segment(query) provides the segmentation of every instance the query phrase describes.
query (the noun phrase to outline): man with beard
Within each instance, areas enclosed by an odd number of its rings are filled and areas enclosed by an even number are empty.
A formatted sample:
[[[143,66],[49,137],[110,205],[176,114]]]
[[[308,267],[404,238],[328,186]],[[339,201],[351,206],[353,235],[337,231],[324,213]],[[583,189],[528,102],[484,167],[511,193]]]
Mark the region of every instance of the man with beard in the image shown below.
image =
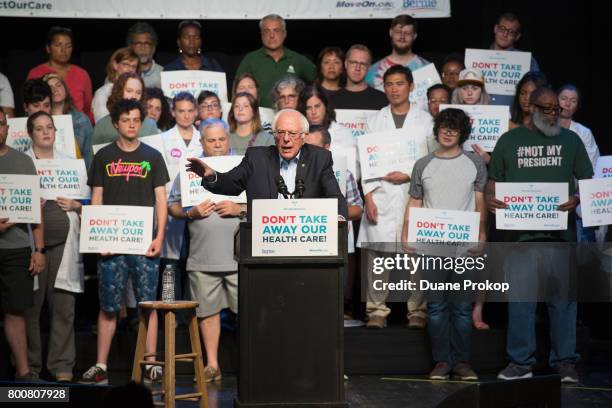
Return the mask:
[[[506,380],[532,377],[532,367],[536,362],[535,312],[539,282],[546,282],[547,286],[558,285],[556,299],[546,298],[550,322],[551,344],[549,363],[561,376],[561,381],[567,383],[578,383],[575,364],[579,357],[576,351],[576,303],[563,298],[563,287],[573,261],[566,247],[542,243],[547,242],[576,242],[574,211],[579,201],[575,179],[587,179],[592,177],[593,169],[583,143],[575,133],[559,125],[559,102],[555,92],[547,88],[540,87],[532,93],[529,100],[531,117],[529,122],[502,135],[494,149],[490,166],[487,196],[490,211],[506,208],[506,204],[495,198],[495,182],[512,182],[567,183],[569,197],[568,201],[558,206],[558,211],[569,211],[567,228],[563,230],[545,231],[506,230],[499,233],[505,242],[529,242],[518,249],[507,251],[503,260],[505,274],[511,285],[510,299],[516,299],[508,304],[507,353],[510,363],[497,377]],[[515,290],[521,301],[513,295]]]
[[[394,65],[401,65],[406,67],[413,71],[429,63],[430,62],[415,54],[412,50],[413,44],[417,37],[417,21],[410,15],[403,14],[395,17],[392,21],[389,31],[389,35],[391,39],[392,53],[380,60],[370,67],[366,77],[366,81],[370,86],[384,92],[383,80],[383,76],[387,69]]]
[[[127,46],[131,48],[138,55],[140,63],[140,74],[144,82],[146,87],[154,87],[161,88],[161,74],[163,67],[155,62],[153,58],[158,41],[157,35],[154,29],[149,23],[143,22],[136,22],[128,31],[126,41]]]

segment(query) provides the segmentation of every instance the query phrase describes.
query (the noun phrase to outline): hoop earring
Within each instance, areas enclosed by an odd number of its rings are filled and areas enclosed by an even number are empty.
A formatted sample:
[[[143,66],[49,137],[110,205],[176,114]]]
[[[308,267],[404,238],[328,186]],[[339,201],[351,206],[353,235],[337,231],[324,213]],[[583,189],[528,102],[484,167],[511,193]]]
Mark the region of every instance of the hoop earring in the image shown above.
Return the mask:
[[[182,54],[183,52],[182,48],[179,48],[179,54]]]

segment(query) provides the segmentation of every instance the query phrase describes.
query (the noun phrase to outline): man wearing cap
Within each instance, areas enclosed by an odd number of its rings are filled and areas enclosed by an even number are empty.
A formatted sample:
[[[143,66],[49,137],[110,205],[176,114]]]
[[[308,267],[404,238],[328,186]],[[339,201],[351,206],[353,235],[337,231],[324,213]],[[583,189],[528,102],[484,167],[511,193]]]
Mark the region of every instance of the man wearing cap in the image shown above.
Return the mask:
[[[285,20],[280,16],[275,14],[271,14],[262,18],[259,24],[261,32],[262,47],[247,54],[240,63],[236,75],[238,77],[245,73],[251,73],[255,78],[259,86],[260,106],[273,108],[273,103],[269,94],[274,84],[283,76],[287,74],[297,75],[306,82],[311,82],[317,77],[317,70],[314,64],[306,57],[284,46],[287,33]]]
[[[494,40],[489,49],[503,51],[520,51],[515,47],[515,43],[521,38],[521,25],[517,16],[513,13],[505,13],[500,16],[497,23],[494,27]],[[514,95],[505,95],[491,94],[491,105],[503,105],[512,106]],[[530,67],[529,71],[540,71],[540,67],[536,60],[532,54]]]
[[[371,66],[366,76],[366,81],[370,86],[384,92],[383,80],[383,76],[387,69],[394,65],[401,65],[406,67],[413,71],[428,64],[429,62],[412,51],[413,44],[417,37],[417,20],[411,16],[406,14],[402,14],[395,17],[391,22],[389,33],[391,39],[392,53],[377,62]]]

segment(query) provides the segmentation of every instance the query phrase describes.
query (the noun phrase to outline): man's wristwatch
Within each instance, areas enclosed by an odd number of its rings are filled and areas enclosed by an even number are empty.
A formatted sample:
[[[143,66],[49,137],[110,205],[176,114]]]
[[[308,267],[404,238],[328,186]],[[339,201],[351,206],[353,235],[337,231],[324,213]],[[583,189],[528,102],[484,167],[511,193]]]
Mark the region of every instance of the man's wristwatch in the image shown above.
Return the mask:
[[[35,248],[34,252],[39,252],[37,253],[45,254],[47,251],[48,250],[44,247],[40,247],[42,248]]]
[[[247,212],[245,211],[241,211],[238,218],[241,220],[246,220],[247,218]]]

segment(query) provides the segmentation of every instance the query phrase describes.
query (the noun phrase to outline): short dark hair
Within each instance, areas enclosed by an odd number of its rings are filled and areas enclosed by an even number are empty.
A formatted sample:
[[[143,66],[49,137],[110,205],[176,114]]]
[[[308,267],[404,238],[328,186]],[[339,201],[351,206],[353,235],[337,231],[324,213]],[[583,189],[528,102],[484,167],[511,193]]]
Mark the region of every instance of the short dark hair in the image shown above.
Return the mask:
[[[45,81],[40,78],[36,79],[31,79],[26,81],[23,86],[23,100],[26,105],[43,101],[45,99],[48,97],[51,102],[52,92],[49,86]]]
[[[58,35],[64,35],[68,36],[71,40],[72,41],[74,41],[74,36],[73,32],[70,28],[58,26],[52,26],[49,30],[47,34],[46,45],[51,45],[55,36]]]
[[[26,128],[29,136],[31,137],[34,129],[34,121],[40,117],[45,116],[49,117],[54,126],[54,121],[52,115],[46,112],[42,111],[38,111],[28,117],[26,124]]]
[[[443,70],[445,65],[452,62],[459,64],[462,68],[463,69],[465,69],[464,56],[464,54],[460,53],[451,53],[445,57],[441,66],[442,66],[442,72]]]
[[[440,89],[446,91],[448,95],[449,103],[451,96],[452,92],[449,87],[443,84],[435,84],[433,85],[427,89],[427,99],[429,99],[432,92]]]
[[[129,28],[126,38],[126,44],[130,47],[133,43],[133,39],[134,35],[141,34],[149,34],[154,45],[157,46],[158,42],[158,38],[156,32],[153,27],[149,23],[145,22],[137,22]]]
[[[391,28],[395,27],[397,25],[404,26],[408,25],[412,25],[414,28],[415,33],[416,33],[418,29],[417,20],[413,17],[407,14],[401,14],[392,19],[390,27]]]
[[[434,135],[437,142],[438,138],[438,135],[440,128],[446,128],[459,131],[459,145],[461,145],[468,139],[471,132],[471,122],[470,118],[463,110],[455,108],[448,108],[439,112],[439,113],[434,119]]]
[[[551,94],[557,96],[557,94],[554,90],[547,86],[540,86],[533,91],[530,96],[529,101],[530,104],[536,104],[540,97],[545,94]]]
[[[331,143],[331,135],[329,132],[328,128],[322,125],[311,125],[309,128],[309,133],[311,133],[320,132],[322,136],[322,141],[324,145],[330,145]]]
[[[221,102],[219,96],[214,92],[208,90],[205,90],[201,91],[197,98],[197,101],[198,105],[200,104],[206,99],[210,97],[213,97],[217,99],[219,104],[221,104]]]
[[[146,114],[145,109],[140,101],[124,99],[122,99],[110,107],[110,111],[111,119],[113,124],[118,124],[121,115],[126,114],[134,110],[139,110],[140,114],[141,121],[144,121]]]
[[[400,65],[394,65],[387,69],[383,75],[383,83],[385,82],[387,78],[391,75],[397,74],[401,74],[405,76],[405,78],[409,83],[413,83],[414,81],[412,73],[410,69],[404,66]]]
[[[510,12],[506,12],[501,15],[498,19],[497,24],[500,24],[503,20],[511,22],[517,22],[518,24],[518,28],[517,30],[520,34],[521,29],[521,25],[520,21],[518,17],[515,13]]]
[[[184,91],[176,94],[172,100],[172,109],[174,110],[176,107],[177,102],[184,101],[190,102],[195,106],[193,107],[197,107],[197,103],[195,98],[191,93]]]
[[[582,106],[582,94],[579,88],[575,85],[571,83],[567,83],[560,86],[557,90],[557,95],[560,95],[562,92],[567,90],[576,92],[577,96],[577,109],[580,109]]]
[[[297,110],[306,116],[306,105],[308,100],[312,97],[316,97],[321,100],[325,107],[325,117],[323,118],[322,125],[328,127],[336,120],[336,116],[335,111],[330,105],[328,99],[320,85],[316,83],[306,86],[299,95],[298,108]]]
[[[519,81],[516,86],[515,95],[511,109],[511,120],[516,124],[521,125],[523,124],[524,114],[520,105],[519,98],[520,92],[523,87],[526,83],[530,82],[534,83],[536,88],[543,86],[550,86],[546,77],[542,72],[538,71],[529,71]]]
[[[195,28],[202,34],[202,26],[198,21],[194,20],[184,20],[179,23],[177,31],[177,38],[178,38],[182,35],[182,31],[186,28],[190,27],[194,27]]]

